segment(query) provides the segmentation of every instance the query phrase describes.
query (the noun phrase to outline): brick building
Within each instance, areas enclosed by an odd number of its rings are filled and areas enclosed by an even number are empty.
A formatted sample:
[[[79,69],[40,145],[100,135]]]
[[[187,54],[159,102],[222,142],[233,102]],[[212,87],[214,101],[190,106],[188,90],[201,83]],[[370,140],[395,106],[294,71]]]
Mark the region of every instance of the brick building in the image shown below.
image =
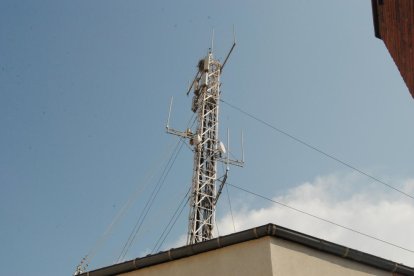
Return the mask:
[[[377,38],[382,39],[385,45],[390,53],[400,72],[412,96],[414,97],[414,0],[372,0],[372,5],[375,35]]]

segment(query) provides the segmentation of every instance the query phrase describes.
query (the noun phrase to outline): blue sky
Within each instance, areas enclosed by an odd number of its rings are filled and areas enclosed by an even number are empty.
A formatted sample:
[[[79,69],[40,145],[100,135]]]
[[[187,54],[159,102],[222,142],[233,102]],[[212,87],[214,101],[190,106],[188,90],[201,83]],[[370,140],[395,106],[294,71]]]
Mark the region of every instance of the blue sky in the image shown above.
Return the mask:
[[[15,1],[1,0],[0,5],[0,184],[2,188],[0,195],[0,258],[3,272],[8,275],[67,275],[73,272],[80,260],[93,246],[134,191],[140,191],[136,200],[91,262],[91,268],[112,264],[120,252],[162,169],[159,165],[177,138],[166,134],[164,129],[171,95],[175,98],[171,126],[183,130],[192,114],[190,107],[191,97],[184,96],[198,61],[208,51],[213,27],[215,31],[215,56],[222,60],[231,46],[233,24],[236,32],[237,46],[222,76],[222,97],[227,101],[399,188],[411,192],[412,168],[414,103],[383,42],[374,37],[370,1],[241,1],[75,1]],[[336,197],[350,199],[361,194],[376,202],[371,207],[383,206],[376,199],[389,195],[388,202],[401,203],[409,213],[405,219],[411,219],[413,202],[369,179],[352,177],[355,172],[306,148],[237,112],[223,104],[220,111],[221,134],[230,128],[233,154],[240,155],[238,133],[244,131],[246,165],[244,169],[232,168],[229,181],[259,193],[293,202],[306,201],[294,192],[307,183],[313,187],[323,187],[318,178],[346,187],[346,197],[341,190],[329,189]],[[139,236],[128,254],[130,259],[150,250],[191,182],[192,154],[187,148],[183,148]],[[237,215],[268,208],[270,204],[228,188]],[[360,230],[392,239],[395,235],[375,231],[387,224],[387,220],[377,221],[373,229],[358,224],[362,215],[355,211],[353,219],[343,221]],[[186,232],[187,211],[185,209],[165,245],[174,245]],[[301,218],[297,218],[296,229],[310,233],[321,224],[317,221],[300,226]],[[217,216],[223,225],[228,219],[228,205],[222,200]],[[398,233],[404,246],[414,248],[414,242],[408,238],[410,231]],[[254,223],[284,222],[283,218],[268,215]],[[392,256],[380,255],[397,261],[409,258],[396,250]],[[145,182],[145,174],[154,169],[154,179]],[[404,229],[406,220],[402,220],[391,226]],[[328,236],[334,242],[348,243],[345,239]],[[329,204],[323,204],[314,210],[321,213]],[[342,219],[328,213],[329,219]],[[361,201],[347,200],[353,204]]]

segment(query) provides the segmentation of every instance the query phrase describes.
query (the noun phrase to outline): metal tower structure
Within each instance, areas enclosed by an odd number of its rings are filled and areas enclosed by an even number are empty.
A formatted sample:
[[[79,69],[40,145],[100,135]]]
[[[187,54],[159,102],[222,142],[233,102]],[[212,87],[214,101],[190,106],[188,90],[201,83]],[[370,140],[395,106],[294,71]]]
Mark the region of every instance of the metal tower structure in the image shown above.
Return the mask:
[[[197,124],[195,130],[188,129],[183,132],[170,128],[169,124],[172,106],[172,99],[170,105],[168,118],[166,127],[167,133],[173,134],[188,139],[194,153],[189,220],[188,229],[187,244],[193,244],[211,239],[213,236],[213,232],[215,221],[215,212],[217,203],[228,176],[229,165],[234,165],[242,167],[244,165],[243,136],[241,141],[242,149],[242,160],[233,160],[229,158],[229,131],[227,135],[227,150],[222,142],[218,138],[220,91],[221,84],[220,77],[224,67],[236,45],[235,38],[233,44],[222,65],[213,55],[213,41],[210,49],[205,57],[199,61],[197,66],[198,70],[187,92],[187,97],[193,88],[194,93],[191,110],[197,115]],[[113,225],[114,220],[104,234],[88,254],[84,257],[76,268],[74,275],[79,275],[86,271],[90,260],[96,252],[94,252],[103,240],[105,235]],[[226,169],[222,176],[218,177],[217,166],[217,162],[222,162],[226,164]],[[217,181],[220,185],[217,191],[216,187]]]
[[[211,48],[205,57],[198,62],[198,70],[194,79],[187,93],[194,92],[191,109],[197,116],[197,124],[195,130],[188,129],[184,132],[179,131],[169,128],[170,113],[167,122],[167,132],[188,139],[194,153],[193,170],[188,229],[187,244],[192,244],[208,240],[212,238],[215,221],[215,210],[217,202],[227,178],[229,164],[243,166],[243,161],[234,160],[230,160],[227,147],[227,157],[225,157],[226,151],[224,144],[218,138],[220,91],[220,79],[221,73],[228,59],[236,44],[234,42],[223,64],[214,58]],[[217,165],[218,160],[227,164],[225,174],[218,178]],[[221,182],[217,192],[216,182]],[[171,100],[170,111],[171,112],[172,101]]]

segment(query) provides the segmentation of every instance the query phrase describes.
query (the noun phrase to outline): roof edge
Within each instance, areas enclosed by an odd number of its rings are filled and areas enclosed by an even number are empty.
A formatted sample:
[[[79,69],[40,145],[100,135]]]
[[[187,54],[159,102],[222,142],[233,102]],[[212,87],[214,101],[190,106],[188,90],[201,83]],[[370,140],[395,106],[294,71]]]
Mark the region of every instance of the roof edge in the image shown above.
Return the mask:
[[[378,4],[377,0],[371,0],[372,4],[372,11],[374,27],[375,36],[380,39],[382,39],[380,32],[379,23],[378,5]]]
[[[410,267],[366,253],[318,238],[277,225],[270,223],[269,224],[213,239],[203,242],[172,249],[143,257],[91,271],[79,275],[86,276],[106,276],[129,272],[135,270],[179,259],[195,255],[228,246],[268,236],[282,239],[297,243],[323,252],[383,270],[404,275],[414,275],[414,268]]]

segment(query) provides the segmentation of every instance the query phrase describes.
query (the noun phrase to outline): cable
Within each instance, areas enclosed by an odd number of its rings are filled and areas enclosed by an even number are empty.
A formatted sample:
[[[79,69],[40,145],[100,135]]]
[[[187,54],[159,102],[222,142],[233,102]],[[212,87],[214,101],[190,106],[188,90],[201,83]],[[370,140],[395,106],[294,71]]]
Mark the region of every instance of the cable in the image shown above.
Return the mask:
[[[191,188],[189,188],[173,214],[168,223],[164,229],[162,233],[156,242],[153,248],[152,253],[154,253],[159,250],[159,249],[161,246],[162,245],[161,240],[174,219],[179,212],[179,210],[183,208],[184,205],[184,208],[186,204],[182,204],[188,202],[188,195],[190,192]],[[187,198],[187,202],[186,200]]]
[[[182,213],[182,212],[184,209],[184,208],[187,204],[190,198],[191,197],[188,197],[186,202],[183,205],[179,213],[176,217],[174,221],[164,238],[160,245],[159,244],[158,251],[159,249],[165,241],[175,224]]]
[[[228,183],[228,185],[229,185],[237,189],[253,195],[269,201],[273,203],[277,204],[295,211],[306,215],[325,222],[344,229],[355,233],[372,239],[389,245],[403,250],[414,254],[414,250],[408,249],[399,245],[386,241],[368,234],[362,232],[340,224],[329,220],[299,209],[288,205],[283,203],[259,194],[233,184]]]
[[[177,144],[175,153],[172,155],[162,173],[150,197],[141,213],[132,233],[131,234],[127,242],[124,246],[123,251],[118,259],[118,263],[122,259],[123,259],[129,250],[133,243],[139,231],[142,226],[144,221],[152,207],[153,202],[154,202],[161,188],[165,182],[165,180],[169,173],[183,145],[181,139]]]
[[[178,219],[181,215],[190,198],[191,197],[187,197],[187,199],[181,207],[181,208],[178,214],[175,218],[169,229],[164,237],[162,241],[157,248],[156,251],[159,251],[161,247],[170,233]]]
[[[89,264],[93,258],[97,253],[100,247],[105,243],[109,236],[112,232],[114,227],[118,224],[120,220],[130,208],[137,199],[142,191],[147,189],[149,181],[153,178],[155,170],[155,165],[164,163],[165,159],[162,161],[158,161],[153,163],[150,170],[146,175],[144,183],[146,183],[142,189],[142,186],[138,187],[130,197],[125,203],[120,210],[115,216],[109,225],[101,236],[97,239],[95,243],[89,251],[88,254],[83,257],[80,263],[77,267],[76,272],[80,274],[80,271],[86,271]],[[193,113],[187,124],[187,128],[191,122],[191,127],[195,124],[195,116]],[[168,149],[172,148],[172,145]],[[184,144],[185,142],[181,139]],[[189,146],[186,144],[187,148]],[[128,243],[130,239],[126,242]],[[176,150],[175,148],[173,152]],[[125,245],[123,249],[124,251]]]
[[[217,233],[217,237],[220,237],[220,233],[218,224],[216,220],[216,216],[214,216],[214,222],[215,228],[213,228],[213,232],[215,229]]]
[[[169,160],[160,177],[149,198],[140,214],[140,215],[128,239],[126,244],[125,244],[122,252],[118,259],[118,262],[125,257],[142,226],[145,219],[152,207],[152,205],[160,190],[165,181],[166,177],[168,174],[171,168],[174,163],[179,151],[181,150],[182,144],[180,145],[180,140],[177,144],[176,150]],[[178,144],[180,147],[178,148]]]
[[[228,187],[226,184],[226,191],[229,205],[231,217],[232,219],[233,228],[235,234],[236,230],[236,229],[233,215],[231,202],[230,197],[229,190],[228,192]]]
[[[414,196],[411,195],[381,180],[376,177],[369,174],[344,161],[343,161],[336,157],[331,154],[327,153],[324,151],[296,137],[281,129],[276,127],[244,110],[221,99],[220,101],[249,117],[278,132],[309,148],[337,162],[365,176],[387,187],[408,197],[414,200]]]
[[[184,204],[181,206],[185,199],[188,195],[191,189],[191,187],[190,187],[187,192],[183,199],[180,203],[170,220],[166,227],[164,229],[161,235],[157,241],[152,251],[154,254],[154,252],[159,250],[177,221],[190,198],[191,197],[188,197]],[[187,128],[189,128],[193,127],[196,121],[195,113],[194,113],[187,124]],[[180,141],[191,151],[193,151],[193,149],[188,145],[184,139],[180,137]],[[169,226],[171,226],[166,234],[165,233],[166,231]],[[161,239],[164,234],[165,234],[165,235],[162,241],[161,240]],[[180,210],[178,214],[177,216],[178,209],[179,210]],[[190,126],[190,124],[191,120],[192,122]],[[173,218],[174,220],[172,223]],[[174,218],[175,215],[175,219]]]
[[[120,260],[124,258],[127,253],[132,245],[137,235],[141,228],[143,223],[151,208],[153,203],[165,181],[178,155],[181,150],[183,144],[187,145],[183,139],[180,139],[177,143],[176,148],[173,150],[175,151],[179,145],[178,151],[172,154],[158,181],[151,194],[144,208],[141,212],[136,224],[135,225],[118,258],[116,262],[120,262]],[[195,114],[193,114],[187,123],[187,128],[194,125],[195,121]],[[168,167],[169,163],[171,165]],[[170,163],[172,159],[172,163]]]
[[[152,205],[156,198],[161,188],[165,184],[165,180],[174,164],[177,157],[182,148],[183,144],[180,139],[177,143],[176,147],[161,175],[150,196],[145,205],[143,210],[142,210],[138,219],[128,239],[124,245],[122,250],[117,260],[118,263],[123,259],[131,247],[147,216],[152,207]]]
[[[185,138],[180,137],[179,138],[190,151],[193,152],[193,149],[188,145],[184,139]]]
[[[161,159],[154,161],[151,165],[144,178],[143,185],[138,186],[137,188],[131,195],[118,212],[114,217],[102,235],[98,239],[89,251],[87,255],[84,257],[79,265],[79,270],[86,271],[89,264],[109,237],[113,230],[115,226],[119,223],[121,219],[129,209],[132,205],[140,196],[142,191],[147,189],[150,181],[154,176],[156,169],[156,165],[164,163],[167,160],[168,152],[172,153],[173,144],[171,144],[165,151]]]

